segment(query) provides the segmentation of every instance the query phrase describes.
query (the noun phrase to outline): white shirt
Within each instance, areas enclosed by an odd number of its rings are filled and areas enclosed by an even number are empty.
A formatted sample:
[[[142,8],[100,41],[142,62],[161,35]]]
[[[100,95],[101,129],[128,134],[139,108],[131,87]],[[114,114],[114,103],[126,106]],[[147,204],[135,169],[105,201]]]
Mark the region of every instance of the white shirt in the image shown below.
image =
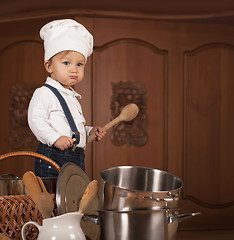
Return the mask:
[[[53,92],[46,86],[41,87],[36,89],[29,104],[28,113],[28,123],[30,128],[38,140],[44,144],[45,144],[51,147],[60,136],[65,136],[72,137],[73,132],[70,127],[59,101]],[[88,135],[92,128],[93,127],[85,127],[86,122],[84,117],[82,113],[82,109],[80,104],[76,97],[81,98],[81,96],[70,87],[70,90],[66,89],[58,82],[49,77],[48,76],[46,83],[58,89],[61,94],[65,100],[69,108],[74,120],[78,130],[80,133],[80,142],[77,146],[83,148],[86,146],[86,134]]]

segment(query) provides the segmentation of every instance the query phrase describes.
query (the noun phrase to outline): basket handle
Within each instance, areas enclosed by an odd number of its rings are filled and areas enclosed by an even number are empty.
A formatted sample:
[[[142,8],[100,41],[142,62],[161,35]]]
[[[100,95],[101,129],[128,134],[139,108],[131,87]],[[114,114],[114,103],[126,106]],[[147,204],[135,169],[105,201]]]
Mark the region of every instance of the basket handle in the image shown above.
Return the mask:
[[[53,166],[59,173],[60,171],[60,166],[52,160],[49,158],[41,154],[35,152],[27,151],[18,151],[16,152],[12,152],[0,155],[0,160],[4,160],[2,159],[18,156],[30,156],[39,158],[47,162]]]

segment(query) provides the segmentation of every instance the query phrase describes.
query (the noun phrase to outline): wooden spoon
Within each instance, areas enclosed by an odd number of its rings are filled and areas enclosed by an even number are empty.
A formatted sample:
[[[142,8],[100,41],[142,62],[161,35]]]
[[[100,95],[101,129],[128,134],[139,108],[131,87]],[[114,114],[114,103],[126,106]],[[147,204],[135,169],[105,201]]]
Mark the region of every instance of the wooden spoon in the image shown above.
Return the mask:
[[[41,178],[39,177],[37,177],[39,183],[42,190],[42,192],[40,193],[38,201],[37,200],[36,204],[44,219],[49,218],[52,216],[53,216],[54,204],[53,198],[51,194],[48,193],[44,184]]]
[[[118,123],[122,121],[130,121],[134,119],[137,115],[139,111],[139,107],[136,104],[132,103],[127,105],[122,109],[122,110],[119,116],[114,119],[110,122],[105,125],[102,129],[105,131],[106,131]],[[92,142],[96,137],[95,132],[88,137],[88,142]]]
[[[36,176],[35,175],[32,171],[27,171],[23,176],[23,182],[31,198],[35,203],[38,202],[39,197],[42,191]]]
[[[86,189],[80,201],[79,208],[78,212],[82,214],[83,214],[88,211],[87,210],[90,205],[97,195],[98,191],[98,184],[97,180],[94,180],[90,182],[86,188]]]
[[[54,204],[52,196],[48,193],[43,182],[40,177],[36,177],[36,175],[31,171],[27,171],[23,176],[23,181],[26,188],[31,198],[34,202],[38,208],[43,218],[46,218],[51,217],[54,208]]]

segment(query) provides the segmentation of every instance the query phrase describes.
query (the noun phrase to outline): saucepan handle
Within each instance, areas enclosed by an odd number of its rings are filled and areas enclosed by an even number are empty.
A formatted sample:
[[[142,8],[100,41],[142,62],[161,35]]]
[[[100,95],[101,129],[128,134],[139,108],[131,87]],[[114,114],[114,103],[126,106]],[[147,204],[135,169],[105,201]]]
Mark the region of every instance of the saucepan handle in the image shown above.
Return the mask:
[[[161,199],[163,198],[157,198],[150,196],[143,196],[143,199],[147,199],[152,200],[158,202],[166,201],[167,202],[176,200],[173,198],[167,198]]]
[[[182,220],[195,216],[202,214],[199,212],[194,212],[192,213],[188,213],[179,215],[169,216],[168,217],[168,223],[171,223],[177,220]]]
[[[179,198],[179,193],[174,194],[171,192],[167,192],[167,195],[170,197],[175,198]]]
[[[83,219],[81,220],[88,221],[95,223],[96,225],[100,225],[100,221],[98,216],[96,215],[83,214],[85,215],[81,218]]]

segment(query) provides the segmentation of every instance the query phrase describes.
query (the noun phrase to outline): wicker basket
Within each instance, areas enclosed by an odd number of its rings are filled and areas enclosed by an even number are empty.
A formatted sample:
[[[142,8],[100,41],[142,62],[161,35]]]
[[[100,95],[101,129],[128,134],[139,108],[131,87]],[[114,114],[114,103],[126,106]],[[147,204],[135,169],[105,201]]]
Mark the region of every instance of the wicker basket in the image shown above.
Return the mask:
[[[21,240],[21,231],[22,227],[26,222],[30,221],[34,221],[40,224],[42,223],[42,216],[34,202],[31,199],[29,195],[12,195],[8,196],[0,196],[0,232],[12,239]],[[13,152],[1,155],[0,160],[11,157],[20,156],[27,156],[36,157],[46,161],[49,163],[59,172],[60,168],[54,161],[47,157],[43,155],[34,152],[26,151],[20,151],[18,152]],[[35,226],[31,225],[26,229],[26,237],[30,240],[37,239],[38,234],[38,230]],[[54,214],[56,217],[57,213],[57,209],[55,199],[55,194],[52,194],[55,203]]]

